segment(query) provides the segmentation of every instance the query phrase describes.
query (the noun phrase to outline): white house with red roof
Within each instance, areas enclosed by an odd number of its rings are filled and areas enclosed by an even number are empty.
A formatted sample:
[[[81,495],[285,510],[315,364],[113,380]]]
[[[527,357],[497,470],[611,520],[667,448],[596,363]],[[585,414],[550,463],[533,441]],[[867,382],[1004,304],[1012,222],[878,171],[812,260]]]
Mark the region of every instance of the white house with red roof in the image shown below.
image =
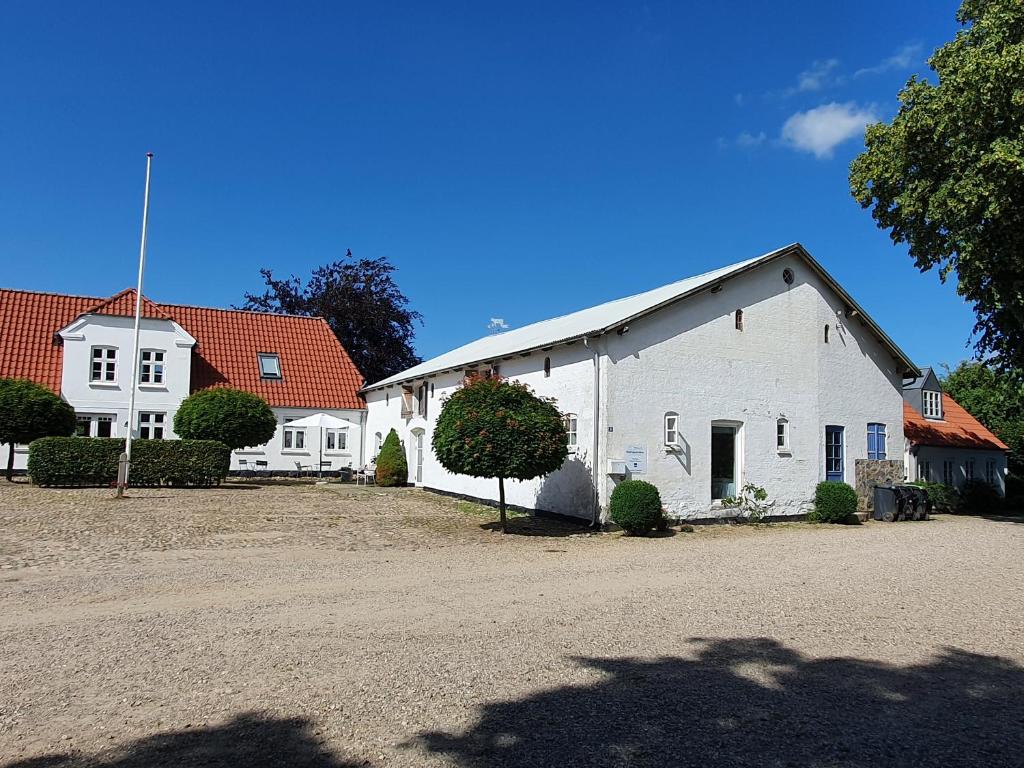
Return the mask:
[[[970,480],[984,480],[1004,496],[1008,463],[1008,446],[941,389],[941,383],[931,368],[924,368],[920,376],[907,379],[903,384],[904,403],[905,469],[909,479],[941,483],[960,489]]]
[[[365,406],[358,392],[363,382],[360,373],[324,319],[155,303],[143,296],[134,435],[141,438],[174,438],[173,417],[183,399],[197,390],[224,385],[261,395],[278,417],[278,431],[269,443],[233,452],[232,469],[312,472],[324,461],[324,471],[363,466]],[[76,410],[79,436],[119,437],[127,434],[136,293],[130,288],[107,299],[4,289],[0,289],[0,377],[30,379],[51,388]],[[348,426],[322,431],[289,427],[289,423],[321,411],[346,421]],[[25,469],[28,447],[16,447],[15,468]],[[7,462],[7,446],[0,447],[0,461]]]

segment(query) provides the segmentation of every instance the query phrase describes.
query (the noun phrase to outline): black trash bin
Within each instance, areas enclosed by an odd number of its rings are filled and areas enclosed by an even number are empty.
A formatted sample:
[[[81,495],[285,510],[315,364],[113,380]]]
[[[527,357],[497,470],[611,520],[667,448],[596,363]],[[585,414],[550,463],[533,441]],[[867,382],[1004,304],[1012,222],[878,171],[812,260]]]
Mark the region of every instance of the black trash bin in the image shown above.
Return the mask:
[[[875,486],[873,497],[874,504],[873,519],[882,521],[891,522],[897,518],[899,512],[897,491],[892,486]]]
[[[903,518],[909,520],[928,520],[931,509],[931,505],[927,490],[919,486],[906,484],[895,485],[898,497],[902,499],[902,504],[897,503]]]

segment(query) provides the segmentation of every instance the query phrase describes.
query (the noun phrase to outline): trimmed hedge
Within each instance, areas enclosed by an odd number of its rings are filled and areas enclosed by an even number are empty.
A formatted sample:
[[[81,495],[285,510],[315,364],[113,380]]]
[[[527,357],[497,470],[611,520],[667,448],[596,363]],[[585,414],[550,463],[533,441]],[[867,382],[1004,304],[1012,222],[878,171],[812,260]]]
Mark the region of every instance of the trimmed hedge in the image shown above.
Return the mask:
[[[229,472],[231,450],[222,443],[202,440],[133,440],[129,483],[135,486],[186,485],[207,486],[219,483]],[[119,457],[124,450],[124,438],[47,437],[32,442],[29,447],[28,474],[34,484],[45,486],[110,486],[116,483]]]
[[[996,488],[979,478],[975,478],[965,482],[959,493],[959,502],[957,511],[966,514],[976,514],[997,513],[1003,510],[1004,500],[999,494]]]
[[[951,486],[942,483],[922,481],[918,481],[911,484],[922,488],[927,492],[931,506],[934,511],[945,512],[955,512],[959,508],[960,500],[957,491]]]
[[[811,521],[829,523],[844,523],[857,511],[857,495],[855,489],[846,483],[838,482],[822,482],[817,485],[815,493],[814,509],[808,517]]]
[[[625,480],[616,485],[610,499],[610,516],[613,521],[631,535],[643,535],[658,527],[663,519],[660,495],[656,487],[648,482],[640,480]]]

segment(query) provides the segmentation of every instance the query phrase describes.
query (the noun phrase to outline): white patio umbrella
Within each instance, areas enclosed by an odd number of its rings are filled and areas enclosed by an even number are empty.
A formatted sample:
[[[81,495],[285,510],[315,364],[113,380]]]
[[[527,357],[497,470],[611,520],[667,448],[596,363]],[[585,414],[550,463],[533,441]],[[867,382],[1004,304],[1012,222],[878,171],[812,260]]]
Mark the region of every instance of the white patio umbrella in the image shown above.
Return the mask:
[[[318,427],[320,430],[318,472],[318,476],[322,477],[323,434],[323,430],[327,428],[339,429],[340,428],[347,428],[356,426],[353,422],[321,412],[288,423],[288,427],[300,427],[304,428],[313,427]]]

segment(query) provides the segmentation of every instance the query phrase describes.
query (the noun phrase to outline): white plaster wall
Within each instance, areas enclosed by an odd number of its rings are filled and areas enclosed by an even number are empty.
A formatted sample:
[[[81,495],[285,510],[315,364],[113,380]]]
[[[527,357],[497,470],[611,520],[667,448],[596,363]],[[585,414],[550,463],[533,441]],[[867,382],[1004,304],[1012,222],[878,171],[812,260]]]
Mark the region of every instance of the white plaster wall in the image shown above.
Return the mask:
[[[1000,451],[980,450],[945,447],[920,446],[906,454],[907,478],[913,481],[924,479],[930,482],[943,482],[943,462],[948,460],[954,462],[954,487],[961,488],[967,480],[966,468],[967,462],[971,459],[975,460],[974,477],[981,480],[986,480],[986,461],[994,461],[996,473],[996,488],[1000,495],[1005,495],[1006,474],[1008,470],[1007,453]],[[930,476],[926,478],[919,478],[919,464],[922,460],[930,462]]]
[[[529,356],[495,361],[500,368],[500,376],[528,384],[538,395],[555,398],[560,411],[578,415],[578,445],[561,470],[547,477],[531,481],[506,481],[506,499],[509,504],[589,518],[592,513],[593,486],[591,460],[594,424],[593,415],[593,365],[591,352],[581,342],[534,353]],[[415,482],[414,430],[423,430],[425,450],[422,481],[419,486],[485,499],[497,499],[498,485],[496,480],[452,474],[441,466],[430,447],[434,426],[444,398],[460,386],[464,376],[463,372],[452,372],[417,380],[414,384],[414,393],[423,381],[433,385],[433,396],[429,396],[427,417],[402,418],[402,386],[367,392],[367,418],[366,435],[367,455],[372,454],[375,432],[385,437],[393,427],[405,445],[410,468],[410,482]],[[552,359],[550,377],[544,377],[544,357]]]
[[[829,345],[823,342],[824,323],[835,324],[840,302],[801,260],[793,258],[773,263],[724,283],[719,294],[706,292],[633,323],[627,335],[608,335],[607,459],[623,458],[627,444],[647,447],[649,472],[635,477],[655,483],[667,508],[675,517],[696,518],[718,513],[712,507],[710,480],[710,434],[713,420],[741,422],[741,484],[750,481],[767,489],[776,514],[804,513],[818,482],[824,479],[824,431],[826,423],[845,426],[846,482],[854,483],[854,459],[867,457],[867,422],[875,421],[887,424],[889,458],[900,458],[903,442],[901,380],[898,366],[859,322],[848,322],[843,332],[831,331]],[[682,451],[667,451],[663,446],[663,417],[670,410],[679,414]],[[776,423],[781,416],[789,419],[791,453],[781,455],[776,449]],[[788,266],[796,274],[792,286],[785,285],[781,273]],[[734,310],[743,309],[743,331],[735,329]],[[615,481],[605,481],[601,500],[606,501]]]
[[[241,470],[240,458],[246,460],[248,469],[257,469],[256,461],[266,461],[268,466],[259,470],[293,471],[297,469],[296,462],[302,465],[305,471],[315,470],[321,458],[320,449],[323,432],[317,428],[306,428],[304,449],[284,449],[283,430],[287,420],[296,420],[319,413],[325,413],[350,422],[347,446],[345,450],[328,451],[324,439],[322,460],[332,462],[330,467],[324,467],[325,471],[337,471],[344,467],[358,468],[364,464],[363,452],[365,443],[362,426],[366,411],[341,409],[313,409],[273,407],[278,424],[274,437],[264,445],[232,451],[231,470]]]

